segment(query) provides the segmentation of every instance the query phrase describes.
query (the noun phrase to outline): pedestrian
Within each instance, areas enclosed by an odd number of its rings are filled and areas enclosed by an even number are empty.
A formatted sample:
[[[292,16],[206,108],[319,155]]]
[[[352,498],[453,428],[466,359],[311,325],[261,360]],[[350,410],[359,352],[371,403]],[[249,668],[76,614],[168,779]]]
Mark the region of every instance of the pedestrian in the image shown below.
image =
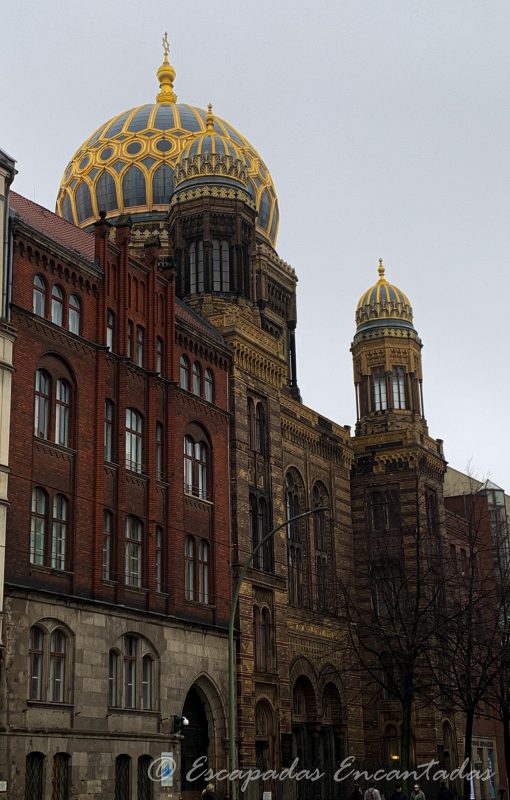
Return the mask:
[[[363,794],[360,788],[360,784],[355,784],[354,787],[353,791],[350,797],[350,800],[363,800]]]
[[[403,793],[402,786],[398,785],[393,792],[390,798],[390,800],[406,800],[405,794]]]
[[[445,781],[442,781],[439,788],[438,793],[438,800],[454,800],[454,796],[451,790],[447,786]]]
[[[365,791],[364,800],[381,800],[381,795],[379,791],[375,786],[375,785],[372,781],[369,785],[367,790]],[[421,798],[418,800],[422,800]]]
[[[202,800],[216,800],[215,788],[213,784],[211,783],[210,782],[202,792]]]
[[[426,800],[425,795],[421,788],[419,784],[415,784],[414,787],[413,791],[411,794],[411,800]]]

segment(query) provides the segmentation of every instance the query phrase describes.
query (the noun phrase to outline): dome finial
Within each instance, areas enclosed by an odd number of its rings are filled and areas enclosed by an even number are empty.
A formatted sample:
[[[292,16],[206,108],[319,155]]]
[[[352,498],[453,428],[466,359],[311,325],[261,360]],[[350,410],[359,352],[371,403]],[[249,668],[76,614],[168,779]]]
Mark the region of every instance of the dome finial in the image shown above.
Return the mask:
[[[211,103],[208,104],[208,109],[206,117],[206,126],[207,130],[214,130],[214,119],[213,110],[212,112],[213,107]]]
[[[385,280],[385,269],[383,263],[383,259],[379,257],[379,264],[378,268],[379,278],[380,282]]]
[[[169,44],[167,31],[165,33],[162,39],[164,54],[164,59],[162,64],[157,71],[157,75],[160,85],[160,91],[156,98],[156,103],[174,103],[178,100],[173,88],[173,85],[176,74],[175,68],[170,64],[168,59],[169,53]]]

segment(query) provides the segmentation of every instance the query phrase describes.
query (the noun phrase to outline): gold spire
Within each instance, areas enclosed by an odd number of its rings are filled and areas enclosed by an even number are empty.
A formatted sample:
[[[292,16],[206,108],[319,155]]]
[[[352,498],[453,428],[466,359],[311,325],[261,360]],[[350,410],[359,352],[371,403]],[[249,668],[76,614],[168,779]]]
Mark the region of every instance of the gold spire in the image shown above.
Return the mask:
[[[168,35],[165,31],[162,41],[164,53],[164,59],[162,64],[157,71],[157,75],[160,85],[160,91],[156,98],[156,102],[161,103],[174,103],[178,100],[173,88],[173,85],[176,74],[175,68],[168,61],[169,49]]]
[[[384,282],[386,281],[385,276],[385,269],[383,263],[383,259],[379,257],[379,264],[378,268],[379,278],[379,282]]]
[[[208,104],[208,109],[206,117],[206,128],[209,132],[214,130],[214,116],[212,112],[212,108],[213,108],[211,103]]]

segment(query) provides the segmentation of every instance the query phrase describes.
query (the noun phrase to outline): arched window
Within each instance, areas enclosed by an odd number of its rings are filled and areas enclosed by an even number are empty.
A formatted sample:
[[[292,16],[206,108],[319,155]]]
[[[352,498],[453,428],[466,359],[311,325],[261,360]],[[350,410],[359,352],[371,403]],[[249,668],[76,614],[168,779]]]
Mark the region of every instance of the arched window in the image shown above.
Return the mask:
[[[211,369],[207,368],[205,371],[204,379],[205,393],[205,397],[206,401],[212,403],[214,399],[214,381],[213,374]]]
[[[142,710],[151,710],[153,707],[152,697],[153,671],[153,661],[150,655],[144,655],[142,659]]]
[[[118,690],[118,680],[119,658],[118,653],[114,650],[110,650],[108,661],[108,706],[115,707],[119,705]]]
[[[372,375],[373,407],[375,411],[387,410],[388,406],[387,399],[386,376],[384,369],[384,366],[373,368]]]
[[[136,708],[136,669],[137,661],[138,641],[136,637],[132,636],[124,636],[124,706],[127,708]]]
[[[39,752],[31,752],[26,757],[25,782],[25,800],[43,800],[44,770],[44,755]]]
[[[164,164],[157,168],[153,176],[153,204],[168,204],[173,190],[173,171],[166,165]]]
[[[141,415],[132,408],[126,408],[126,468],[131,471],[141,473],[142,469],[143,433],[143,424]]]
[[[257,605],[254,609],[254,631],[255,653],[255,666],[258,671],[269,672],[273,670],[273,633],[271,615],[270,611],[265,605],[261,610]]]
[[[113,540],[113,515],[111,511],[105,509],[104,514],[103,531],[102,570],[103,580],[109,580],[112,578],[112,562]]]
[[[306,556],[304,537],[303,519],[295,519],[287,525],[289,603],[293,606],[303,606],[305,601],[305,583],[304,564]],[[299,474],[291,469],[286,475],[286,511],[288,521],[303,512],[303,508],[301,500],[303,493],[303,486]]]
[[[193,394],[199,397],[201,396],[201,382],[202,374],[200,365],[198,362],[194,362],[193,367]]]
[[[71,759],[68,753],[59,752],[54,755],[53,763],[52,784],[52,800],[69,800],[70,796],[70,775]]]
[[[210,603],[209,580],[209,544],[204,540],[200,540],[198,551],[199,552],[198,559],[198,576],[199,602],[206,604]]]
[[[185,492],[204,499],[208,498],[208,449],[204,442],[194,440],[190,435],[186,435],[184,439],[184,484]]]
[[[69,297],[68,324],[69,331],[75,334],[80,334],[80,326],[81,304],[77,295],[74,294]]]
[[[187,535],[185,541],[185,596],[187,600],[193,600],[195,595],[195,581],[194,577],[195,569],[195,545],[193,537]]]
[[[131,359],[133,352],[133,323],[130,319],[127,322],[127,357]]]
[[[138,366],[143,367],[144,365],[144,330],[142,326],[137,326],[136,331],[136,353],[135,362]]]
[[[153,780],[151,780],[150,769],[152,758],[148,755],[143,755],[138,758],[137,783],[137,800],[151,800],[153,793]]]
[[[313,516],[314,537],[316,550],[324,552],[328,550],[326,516],[326,511],[315,512]],[[316,483],[313,488],[312,493],[312,508],[329,507],[329,497],[323,484]]]
[[[70,399],[70,386],[66,381],[61,379],[56,381],[55,428],[55,442],[60,445],[65,447],[69,447]]]
[[[105,403],[104,436],[104,460],[107,462],[113,462],[114,420],[114,405],[112,401],[106,398]]]
[[[40,275],[36,275],[34,279],[33,296],[33,313],[39,316],[45,317],[46,297],[46,284],[44,280]]]
[[[129,515],[126,517],[125,538],[125,575],[126,585],[137,588],[141,588],[142,584],[143,556],[143,529],[142,522],[136,517]]]
[[[30,664],[29,698],[33,700],[42,700],[42,694],[43,667],[44,649],[44,633],[37,625],[31,628],[30,637],[30,652],[29,650]]]
[[[93,216],[93,212],[90,191],[88,185],[82,180],[76,191],[75,200],[78,219],[80,223]]]
[[[156,554],[155,552],[156,560],[156,592],[163,592],[163,578],[164,566],[163,559],[164,555],[163,550],[163,528],[158,526],[156,529]]]
[[[394,366],[392,370],[392,384],[393,404],[393,408],[401,410],[407,408],[406,400],[405,371],[403,367],[399,366]]]
[[[63,309],[64,295],[62,290],[59,286],[55,285],[52,290],[51,318],[52,322],[62,327],[63,321]]]
[[[164,429],[162,424],[158,422],[156,425],[156,476],[158,480],[162,480],[163,474],[164,452]]]
[[[223,240],[213,239],[213,291],[222,292],[228,292],[230,289],[230,250],[228,240]]]
[[[253,399],[249,397],[247,402],[248,408],[248,441],[250,449],[255,450],[255,405]]]
[[[111,174],[105,171],[101,175],[96,184],[96,195],[98,212],[105,211],[107,212],[118,208],[117,196],[115,184],[114,180]]]
[[[269,532],[269,514],[267,501],[263,498],[256,498],[254,494],[250,494],[250,515],[252,542],[253,551]],[[263,547],[256,552],[253,561],[253,567],[267,572],[271,572],[273,568],[273,544],[271,538]]]
[[[106,316],[106,345],[113,353],[114,349],[115,320],[115,314],[109,309]]]
[[[53,502],[52,534],[51,549],[51,568],[59,570],[65,570],[66,542],[67,536],[68,514],[68,502],[64,496],[59,494],[54,497]]]
[[[180,380],[179,384],[182,389],[189,391],[189,360],[185,355],[181,355],[180,360]]]
[[[266,430],[265,411],[262,403],[257,403],[255,418],[255,448],[257,452],[265,453],[266,445]]]
[[[190,243],[188,252],[189,266],[189,291],[191,294],[204,291],[204,262],[203,241],[201,240]]]
[[[124,207],[132,207],[146,204],[146,188],[145,177],[139,168],[133,165],[129,168],[125,174],[122,182]]]
[[[50,377],[46,371],[38,369],[35,374],[35,398],[34,421],[34,435],[46,439],[48,438],[49,422]]]
[[[156,337],[156,370],[160,375],[163,371],[163,341],[160,337]]]
[[[131,796],[130,780],[131,760],[130,756],[124,754],[117,756],[115,764],[115,781],[114,800],[125,800]]]
[[[66,674],[66,639],[63,633],[60,629],[55,629],[50,636],[49,673],[48,698],[49,702],[64,702],[64,698]]]
[[[38,565],[43,565],[45,560],[46,542],[47,536],[47,494],[40,488],[34,488],[32,492],[31,521],[30,546],[30,563]]]

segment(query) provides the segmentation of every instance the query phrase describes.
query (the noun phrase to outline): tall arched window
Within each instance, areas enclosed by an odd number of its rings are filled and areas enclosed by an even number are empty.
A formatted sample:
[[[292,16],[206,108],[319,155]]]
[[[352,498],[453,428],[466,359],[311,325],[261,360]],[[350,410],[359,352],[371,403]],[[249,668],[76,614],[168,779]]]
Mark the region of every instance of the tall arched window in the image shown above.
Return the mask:
[[[51,317],[52,322],[60,326],[63,324],[63,312],[64,294],[62,290],[59,286],[55,285],[52,290]]]
[[[115,777],[114,800],[125,800],[131,796],[130,780],[131,760],[130,756],[123,754],[116,757],[115,768]]]
[[[107,212],[118,208],[117,196],[115,184],[114,180],[111,174],[105,171],[98,180],[96,184],[96,195],[98,210],[99,212],[103,211]]]
[[[193,367],[193,394],[199,397],[201,396],[201,391],[202,373],[200,365],[198,362],[194,362]]]
[[[268,608],[264,607],[261,614],[262,630],[262,637],[265,662],[264,669],[268,672],[273,669],[274,661],[273,630],[271,614]]]
[[[104,460],[107,462],[113,462],[114,420],[114,405],[112,401],[106,398],[105,403],[104,436]]]
[[[188,252],[189,266],[189,291],[191,294],[204,291],[204,261],[203,240],[198,240],[190,243]]]
[[[25,782],[25,800],[43,800],[44,768],[44,755],[39,752],[31,752],[26,757]]]
[[[193,600],[195,592],[195,581],[194,577],[195,569],[195,545],[193,537],[187,535],[185,541],[185,596],[187,600]]]
[[[206,401],[212,403],[214,398],[214,381],[213,374],[211,369],[207,368],[205,371],[204,379],[205,393],[205,397]]]
[[[144,330],[142,326],[137,326],[136,331],[136,347],[135,362],[138,366],[143,367],[144,365]]]
[[[151,710],[153,707],[153,661],[150,655],[144,655],[142,659],[142,710]]]
[[[108,706],[115,707],[119,705],[118,690],[118,681],[119,659],[118,652],[110,649],[108,663]]]
[[[255,405],[253,400],[250,396],[247,401],[248,409],[248,441],[250,449],[255,450]]]
[[[184,439],[184,484],[185,492],[204,499],[208,499],[208,464],[209,461],[207,445],[202,441],[195,441],[190,435],[186,435]]]
[[[387,398],[386,375],[383,366],[372,369],[372,382],[373,406],[375,411],[387,410],[388,407]]]
[[[394,767],[396,762],[397,764],[400,759],[400,738],[398,734],[397,727],[394,725],[387,725],[384,731],[383,752],[385,764]]]
[[[162,375],[163,369],[163,341],[160,337],[156,337],[156,366],[155,364],[156,372]]]
[[[68,753],[59,752],[54,755],[53,763],[52,784],[53,793],[52,794],[52,800],[69,800],[70,796],[70,775],[71,759]]]
[[[34,279],[33,296],[33,313],[39,316],[45,317],[46,309],[46,284],[44,280],[40,275],[36,275]]]
[[[156,422],[156,476],[158,480],[162,480],[163,476],[164,464],[164,429],[162,423]]]
[[[31,519],[30,548],[30,563],[43,566],[45,558],[47,531],[47,494],[39,487],[33,489],[32,494]]]
[[[255,418],[255,447],[256,451],[264,454],[266,447],[266,428],[265,411],[262,403],[257,403]]]
[[[295,519],[287,525],[287,532],[289,601],[291,605],[303,606],[305,601],[305,583],[304,564],[306,556],[303,525],[303,519]],[[303,509],[301,499],[303,492],[302,482],[297,472],[290,470],[286,477],[286,507],[287,519],[290,520],[301,513]]]
[[[230,289],[230,253],[229,242],[226,240],[213,239],[213,291],[222,292],[228,292]]]
[[[115,314],[109,309],[106,316],[106,345],[112,353],[114,350],[115,321]]]
[[[401,410],[407,408],[406,400],[405,371],[403,367],[399,366],[394,366],[392,370],[392,384],[393,404],[393,408]]]
[[[137,800],[150,800],[153,796],[153,780],[151,780],[150,767],[151,767],[152,759],[149,755],[143,755],[138,758],[137,777]]]
[[[48,700],[51,702],[64,702],[65,683],[66,675],[66,638],[61,630],[55,629],[50,636],[49,669],[49,685]]]
[[[45,370],[38,369],[35,374],[35,398],[34,421],[34,435],[46,439],[48,438],[49,422],[50,377]]]
[[[55,442],[60,445],[65,447],[69,446],[70,405],[70,386],[66,381],[61,379],[56,381],[55,414]]]
[[[198,558],[199,598],[198,596],[199,602],[206,604],[210,603],[209,580],[209,544],[204,540],[200,540],[198,550],[199,554]]]
[[[30,649],[29,653],[30,661],[30,675],[29,698],[33,700],[42,700],[42,694],[43,665],[44,651],[44,633],[37,625],[31,628],[30,637]]]
[[[74,294],[69,297],[68,324],[69,331],[75,334],[80,334],[80,326],[81,304],[77,295]]]
[[[189,360],[185,355],[181,355],[180,360],[180,379],[179,384],[182,389],[189,391]]]
[[[269,532],[269,511],[267,501],[261,497],[257,499],[254,494],[250,494],[250,515],[252,539],[252,546],[253,551]],[[255,569],[259,569],[267,572],[271,572],[273,568],[273,549],[272,540],[269,540],[263,547],[258,550],[253,559],[253,565]]]
[[[113,515],[111,511],[105,509],[104,513],[103,530],[103,547],[102,570],[103,580],[109,580],[112,578],[112,564],[113,542]]]
[[[137,588],[141,588],[142,584],[143,560],[143,526],[141,521],[136,517],[130,515],[126,517],[125,540],[125,577],[126,585]]]
[[[124,207],[132,207],[146,204],[146,188],[145,177],[139,168],[133,165],[127,171],[124,176],[122,184]]]
[[[142,469],[143,433],[143,423],[141,415],[132,408],[126,408],[126,468],[134,472],[141,473]]]
[[[328,547],[327,540],[326,511],[320,511],[313,514],[313,519],[315,546],[316,550],[323,551],[327,551]],[[329,506],[329,497],[323,485],[316,482],[313,488],[312,493],[312,500],[313,508],[325,507]]]
[[[138,641],[136,637],[132,636],[124,636],[124,706],[127,708],[136,708],[136,671],[138,647]]]
[[[164,556],[163,529],[159,525],[156,529],[156,551],[155,555],[156,577],[156,592],[163,592],[164,580]]]
[[[67,529],[68,521],[68,502],[64,496],[59,494],[54,497],[53,502],[52,532],[51,551],[51,568],[65,571]]]

